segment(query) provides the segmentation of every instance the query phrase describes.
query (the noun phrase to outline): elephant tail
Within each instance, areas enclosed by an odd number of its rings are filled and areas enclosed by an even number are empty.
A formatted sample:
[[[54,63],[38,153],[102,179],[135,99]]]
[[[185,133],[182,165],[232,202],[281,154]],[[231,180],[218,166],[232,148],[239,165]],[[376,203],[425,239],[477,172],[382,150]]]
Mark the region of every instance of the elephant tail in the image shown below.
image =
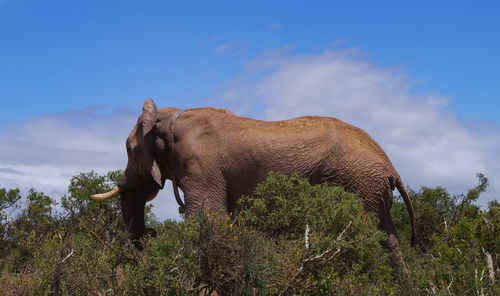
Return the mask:
[[[414,246],[416,242],[416,233],[415,224],[414,211],[411,200],[410,199],[406,189],[400,178],[396,178],[396,187],[401,195],[404,201],[409,215],[411,228],[412,229],[411,246]]]

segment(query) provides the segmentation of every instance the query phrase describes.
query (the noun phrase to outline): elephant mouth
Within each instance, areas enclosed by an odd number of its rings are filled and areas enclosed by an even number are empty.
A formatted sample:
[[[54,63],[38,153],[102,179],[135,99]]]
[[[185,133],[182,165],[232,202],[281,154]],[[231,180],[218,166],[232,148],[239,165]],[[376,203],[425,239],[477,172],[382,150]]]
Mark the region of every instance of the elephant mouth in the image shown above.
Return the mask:
[[[146,202],[149,202],[153,200],[157,195],[159,191],[159,189],[156,190],[149,195],[148,196],[146,199]]]

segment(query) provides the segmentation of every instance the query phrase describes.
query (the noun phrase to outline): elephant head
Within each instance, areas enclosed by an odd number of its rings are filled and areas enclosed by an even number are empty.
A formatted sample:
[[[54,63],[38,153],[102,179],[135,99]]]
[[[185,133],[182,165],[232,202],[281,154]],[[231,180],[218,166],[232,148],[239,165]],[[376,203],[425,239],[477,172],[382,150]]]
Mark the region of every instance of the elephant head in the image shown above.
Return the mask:
[[[139,240],[145,231],[144,212],[146,202],[152,200],[163,186],[166,177],[162,172],[158,163],[156,155],[159,151],[155,147],[155,143],[157,142],[156,127],[158,111],[155,104],[151,99],[147,99],[144,104],[142,113],[138,119],[137,123],[128,137],[126,143],[128,162],[123,175],[118,183],[116,188],[109,192],[101,194],[92,195],[92,199],[98,201],[102,201],[110,199],[120,195],[122,212],[123,218],[133,241],[136,247],[142,248]]]

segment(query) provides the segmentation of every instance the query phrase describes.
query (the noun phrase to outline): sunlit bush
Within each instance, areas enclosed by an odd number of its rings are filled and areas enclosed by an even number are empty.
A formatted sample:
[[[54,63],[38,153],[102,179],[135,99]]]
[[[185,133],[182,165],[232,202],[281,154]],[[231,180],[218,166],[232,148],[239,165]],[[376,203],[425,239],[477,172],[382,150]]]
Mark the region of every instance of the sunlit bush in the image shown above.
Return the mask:
[[[144,239],[144,251],[139,251],[129,242],[118,200],[102,203],[93,202],[87,197],[92,193],[110,190],[122,174],[117,170],[102,177],[92,172],[75,176],[60,204],[41,192],[32,190],[23,198],[18,190],[0,190],[0,295],[384,295],[500,295],[499,273],[500,259],[499,253],[500,204],[493,200],[484,210],[474,203],[487,186],[487,179],[479,174],[479,185],[464,194],[451,195],[443,188],[423,188],[418,191],[408,190],[415,209],[418,242],[415,248],[409,247],[411,233],[404,203],[396,196],[392,212],[410,274],[404,274],[391,253],[379,243],[386,240],[386,234],[377,229],[378,219],[365,211],[360,198],[339,188],[322,185],[312,186],[297,174],[290,177],[272,173],[252,194],[241,199],[238,211],[233,214],[200,212],[182,221],[156,221],[149,206],[146,210],[146,222],[156,227],[158,237]]]

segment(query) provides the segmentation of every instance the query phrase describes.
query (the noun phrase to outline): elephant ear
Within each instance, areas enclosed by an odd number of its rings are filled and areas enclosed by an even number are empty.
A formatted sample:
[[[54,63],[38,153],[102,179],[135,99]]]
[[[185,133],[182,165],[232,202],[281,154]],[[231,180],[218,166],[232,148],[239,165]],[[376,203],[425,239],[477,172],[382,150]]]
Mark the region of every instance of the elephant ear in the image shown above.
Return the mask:
[[[141,116],[140,123],[142,127],[142,132],[143,136],[145,136],[152,130],[155,125],[157,118],[158,111],[156,106],[152,99],[148,98],[145,102],[143,108],[143,112]]]
[[[157,184],[161,187],[163,187],[163,185],[160,168],[154,157],[154,153],[155,133],[154,129],[156,124],[158,111],[156,106],[152,99],[148,98],[145,102],[143,107],[143,111],[139,119],[139,124],[138,128],[142,131],[142,135],[141,139],[144,144],[144,154],[146,162],[145,161],[146,170],[149,171],[152,177]]]

